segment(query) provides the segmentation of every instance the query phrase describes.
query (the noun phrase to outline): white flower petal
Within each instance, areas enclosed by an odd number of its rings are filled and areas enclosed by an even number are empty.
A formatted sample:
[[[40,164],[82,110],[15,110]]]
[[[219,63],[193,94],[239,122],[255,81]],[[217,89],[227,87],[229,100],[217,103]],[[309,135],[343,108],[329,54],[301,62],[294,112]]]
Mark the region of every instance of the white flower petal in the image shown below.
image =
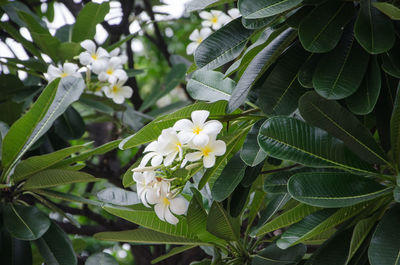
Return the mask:
[[[78,70],[78,66],[76,64],[70,63],[64,63],[63,68],[64,72],[69,74],[73,74],[74,73]]]
[[[171,212],[168,207],[165,210],[164,214],[165,220],[166,221],[171,224],[176,225],[179,221],[180,220],[176,218]]]
[[[85,66],[90,65],[92,60],[91,56],[89,52],[82,52],[81,54],[80,52],[79,59],[80,63]]]
[[[149,145],[148,144],[144,150],[144,152],[156,151],[157,150],[158,142],[156,141],[151,142]]]
[[[165,157],[164,161],[164,165],[167,166],[171,165],[172,163],[175,159],[178,153],[179,152],[174,152],[169,154]]]
[[[202,126],[205,122],[210,114],[209,111],[203,110],[199,110],[197,111],[193,111],[191,114],[191,116],[194,126]]]
[[[174,124],[173,129],[177,131],[181,131],[185,130],[190,131],[192,130],[194,126],[193,124],[190,120],[186,119],[182,119],[180,120],[179,120]]]
[[[114,49],[108,54],[112,57],[118,56],[120,52],[120,48],[119,49],[118,47]]]
[[[102,60],[98,59],[98,60],[93,61],[92,65],[92,69],[94,73],[99,74],[101,72],[106,70],[107,66],[107,60],[103,59]]]
[[[189,55],[193,54],[199,45],[199,43],[195,42],[191,42],[193,43],[189,43],[186,49],[186,53]]]
[[[146,193],[146,201],[151,204],[158,204],[160,201],[160,196],[159,196],[157,191],[154,189],[148,189]]]
[[[202,39],[204,39],[208,37],[212,32],[212,31],[209,27],[205,27],[200,30],[200,35]]]
[[[163,156],[157,154],[157,155],[154,156],[151,161],[151,165],[153,166],[157,166],[161,165],[161,164],[163,160]]]
[[[127,78],[127,76],[126,72],[122,69],[116,69],[113,74],[116,77],[120,80],[126,80]]]
[[[148,161],[154,157],[154,156],[158,154],[154,152],[152,152],[147,154],[142,158],[142,159],[140,163],[140,167],[143,167],[147,165]]]
[[[85,40],[80,43],[81,47],[82,47],[90,53],[94,53],[96,51],[96,47],[95,43],[91,40]]]
[[[199,13],[199,16],[203,19],[210,19],[212,18],[212,14],[211,13],[206,11],[203,11]]]
[[[156,204],[154,208],[156,214],[160,220],[165,221],[165,213],[167,206],[166,208],[163,204],[159,203],[160,204]]]
[[[99,81],[104,82],[108,79],[108,74],[107,76],[106,72],[101,72],[98,76]]]
[[[205,21],[202,21],[201,25],[204,27],[210,27],[214,24],[212,22],[208,20],[203,20]]]
[[[100,60],[101,59],[108,58],[109,56],[109,54],[104,48],[100,47],[98,48],[96,53]]]
[[[192,40],[193,42],[197,42],[200,37],[200,33],[198,29],[196,29],[190,34],[189,39]]]
[[[207,122],[204,124],[203,131],[201,132],[208,134],[219,134],[223,127],[222,123],[216,120],[212,120]]]
[[[219,156],[223,155],[226,151],[226,144],[225,142],[221,140],[218,140],[213,143],[213,154],[217,156]]]
[[[227,12],[229,16],[233,19],[235,19],[239,17],[240,16],[241,16],[239,9],[235,8],[233,8],[227,11]]]
[[[193,132],[187,131],[182,131],[178,133],[178,136],[181,143],[184,144],[188,143],[195,135]]]
[[[122,95],[116,95],[112,98],[114,102],[114,103],[119,104],[120,104],[124,103],[125,99]]]
[[[170,209],[174,214],[181,215],[185,213],[187,211],[189,203],[183,196],[178,196],[180,197],[175,197],[174,199],[170,200]]]
[[[132,88],[128,86],[122,86],[120,89],[120,91],[121,95],[125,97],[126,98],[130,98],[132,96],[133,92]]]
[[[186,160],[191,162],[200,160],[202,156],[202,152],[195,152],[191,153],[188,153],[185,158]]]
[[[215,165],[215,161],[216,159],[214,155],[210,154],[208,156],[204,156],[203,159],[203,163],[205,168],[210,168],[214,166]]]
[[[202,133],[198,135],[195,135],[192,140],[193,144],[197,146],[202,147],[207,145],[209,141],[209,136],[207,134],[203,133]]]
[[[53,80],[54,79],[58,77],[60,77],[60,76],[62,72],[61,70],[53,65],[50,65],[48,68],[47,73],[49,76],[49,78]]]

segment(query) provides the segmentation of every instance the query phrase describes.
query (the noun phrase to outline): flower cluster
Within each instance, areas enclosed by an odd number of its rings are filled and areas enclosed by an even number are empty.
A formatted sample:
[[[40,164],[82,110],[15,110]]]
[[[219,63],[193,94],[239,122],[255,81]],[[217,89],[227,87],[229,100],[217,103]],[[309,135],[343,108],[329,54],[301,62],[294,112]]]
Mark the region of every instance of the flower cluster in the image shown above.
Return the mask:
[[[126,98],[132,97],[132,88],[124,85],[128,78],[127,73],[123,70],[123,66],[127,61],[127,57],[124,55],[120,55],[120,49],[116,48],[110,52],[101,47],[96,48],[96,44],[91,40],[85,40],[80,44],[84,50],[79,56],[79,61],[82,66],[87,67],[86,76],[88,89],[93,91],[97,94],[101,94],[103,90],[106,97],[111,98],[116,104],[122,104]],[[76,64],[67,62],[62,65],[64,66],[57,67],[50,65],[45,76],[48,81],[51,81],[57,78],[62,78],[68,76],[82,77],[79,71],[79,66]],[[91,77],[92,72],[97,75],[97,79],[92,84]]]
[[[210,12],[204,11],[200,12],[199,15],[203,20],[202,23],[203,28],[200,30],[196,29],[190,34],[189,38],[192,42],[187,46],[186,51],[188,55],[192,55],[201,42],[211,34],[213,30],[218,30],[224,25],[228,23],[232,20],[240,16],[240,11],[236,8],[228,10],[228,15],[221,11],[217,10],[211,10]]]
[[[164,129],[156,141],[150,143],[144,150],[145,154],[140,163],[139,167],[133,169],[133,178],[136,183],[137,191],[139,198],[146,207],[151,207],[153,204],[155,212],[160,219],[172,224],[177,224],[179,220],[175,215],[181,215],[186,212],[188,205],[187,201],[180,193],[188,180],[186,175],[182,177],[175,174],[177,171],[184,167],[189,168],[202,165],[206,168],[212,168],[215,164],[216,156],[222,156],[226,151],[226,146],[225,142],[216,138],[223,128],[221,122],[214,120],[206,121],[210,113],[204,110],[192,111],[191,119],[182,119],[176,122],[172,128]]]

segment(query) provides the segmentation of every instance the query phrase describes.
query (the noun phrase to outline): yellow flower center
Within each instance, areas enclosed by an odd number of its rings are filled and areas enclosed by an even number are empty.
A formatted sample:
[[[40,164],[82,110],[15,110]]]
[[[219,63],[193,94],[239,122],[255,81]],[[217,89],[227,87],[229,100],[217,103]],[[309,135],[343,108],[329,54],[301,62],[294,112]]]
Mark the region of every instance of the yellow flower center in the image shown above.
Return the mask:
[[[203,156],[207,157],[208,156],[211,151],[212,153],[212,149],[206,146],[207,147],[205,147],[202,149],[201,149]]]
[[[203,40],[204,39],[200,37],[197,41],[197,43],[199,43],[200,44]]]
[[[91,54],[92,59],[97,60],[97,55],[98,54],[95,53]]]
[[[62,72],[64,73],[61,73],[60,77],[63,78],[69,75],[67,74],[69,73]]]
[[[115,93],[117,93],[119,91],[119,87],[115,85],[112,87],[112,92]]]
[[[97,86],[95,89],[96,93],[97,92],[101,91],[102,87],[101,86]]]
[[[109,69],[105,72],[109,75],[112,75],[113,73],[113,69]]]
[[[175,145],[175,147],[176,151],[180,151],[180,147],[182,146],[180,142],[176,142]]]
[[[214,24],[218,22],[218,17],[214,16],[211,18],[211,22]]]
[[[162,200],[163,204],[166,205],[170,205],[170,201],[165,197],[163,197]]]
[[[193,127],[193,133],[199,135],[197,134],[201,134],[200,133],[203,129],[198,126],[197,125],[194,129]]]

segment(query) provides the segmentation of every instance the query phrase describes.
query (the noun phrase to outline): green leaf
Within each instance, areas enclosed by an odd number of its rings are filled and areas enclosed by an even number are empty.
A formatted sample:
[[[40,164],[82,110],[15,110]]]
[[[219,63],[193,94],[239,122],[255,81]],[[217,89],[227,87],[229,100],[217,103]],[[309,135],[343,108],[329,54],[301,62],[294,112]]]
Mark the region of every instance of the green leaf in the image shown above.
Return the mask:
[[[397,169],[400,165],[400,88],[400,82],[397,89],[397,91],[396,96],[390,122],[390,129],[391,143],[393,158],[396,164]]]
[[[298,42],[287,49],[284,55],[278,60],[276,65],[269,74],[261,85],[258,91],[258,105],[263,112],[268,115],[287,115],[292,113],[297,107],[298,100],[303,93],[306,92],[297,81],[299,69],[304,62],[311,55],[304,50]]]
[[[252,231],[252,235],[259,236],[265,235],[265,234],[290,225],[298,222],[310,214],[322,208],[320,208],[303,204],[299,204],[293,208],[284,212],[280,215],[253,232]]]
[[[264,225],[280,210],[288,203],[291,198],[289,194],[285,193],[283,194],[275,194],[271,196],[265,209],[260,212],[260,220],[259,218],[258,223],[257,227],[260,227]]]
[[[117,205],[131,205],[140,203],[137,193],[130,191],[125,190],[117,187],[111,187],[100,191],[97,193],[97,197],[100,201]]]
[[[370,246],[368,251],[368,255],[371,265],[400,265],[399,255],[400,257],[400,241],[398,240],[400,236],[400,226],[395,225],[400,217],[400,208],[399,204],[395,204],[392,208],[387,211],[381,220],[378,224],[374,233],[371,240]]]
[[[323,53],[330,51],[336,47],[342,35],[344,26],[348,23],[353,16],[354,12],[354,4],[350,2],[332,1],[327,1],[327,2],[316,7],[315,7],[301,23],[299,27],[299,39],[304,48],[310,52]]]
[[[288,182],[288,193],[296,200],[314,206],[329,208],[337,208],[350,206],[379,197],[383,195],[391,192],[392,188],[384,186],[371,179],[362,176],[338,172],[309,172],[305,173],[298,173],[292,176]]]
[[[300,24],[305,18],[314,8],[313,6],[309,6],[305,5],[305,6],[299,8],[287,14],[289,15],[286,20],[286,24],[292,28],[297,29],[299,28]]]
[[[299,108],[301,115],[306,121],[310,125],[316,126],[326,131],[331,135],[343,141],[348,148],[362,159],[371,163],[382,164],[386,164],[390,165],[382,148],[377,143],[367,128],[363,126],[359,120],[343,107],[335,101],[325,99],[314,92],[307,92],[299,101]]]
[[[240,184],[241,186],[246,187],[250,187],[256,181],[262,170],[264,165],[264,163],[261,163],[256,166],[253,167],[247,166],[244,177]]]
[[[267,154],[278,159],[288,160],[312,167],[331,167],[340,168],[362,172],[374,172],[370,165],[358,158],[345,147],[343,142],[329,135],[324,131],[318,128],[309,125],[299,120],[293,118],[277,116],[269,119],[262,125],[258,138],[258,142]]]
[[[195,52],[194,57],[197,67],[207,70],[212,70],[229,62],[237,57],[245,47],[249,37],[253,34],[253,30],[245,29],[241,22],[241,18],[237,18],[221,28],[209,36],[203,41],[199,45]]]
[[[49,218],[35,207],[31,206],[13,205],[9,203],[3,209],[3,219],[4,225],[12,236],[18,239],[23,240],[34,240],[40,238],[49,228],[51,224]]]
[[[188,246],[183,245],[185,246],[176,247],[172,248],[167,254],[162,255],[155,259],[151,261],[151,264],[155,264],[166,259],[178,254],[179,254],[195,247],[197,246],[187,245]]]
[[[119,264],[115,259],[114,257],[107,253],[102,252],[100,253],[94,254],[92,255],[86,260],[85,265],[117,265]]]
[[[87,39],[93,39],[96,32],[96,25],[103,21],[105,16],[109,11],[110,7],[108,2],[100,4],[90,2],[85,4],[84,8],[80,11],[76,19],[76,21],[73,27],[72,34],[72,42],[79,42],[83,41]]]
[[[102,207],[104,204],[93,200],[87,199],[81,196],[77,196],[69,193],[64,193],[56,191],[50,190],[34,190],[35,193],[48,197],[57,199],[70,202],[85,204],[92,205],[98,207]]]
[[[207,230],[218,237],[231,241],[238,240],[239,235],[240,231],[239,221],[238,219],[234,219],[225,211],[220,203],[214,201],[210,209],[209,215],[207,221]]]
[[[288,265],[297,264],[303,257],[306,252],[307,248],[305,245],[301,244],[292,247],[285,250],[283,250],[277,247],[276,244],[272,244],[259,251],[253,256],[251,265]]]
[[[394,77],[399,78],[400,78],[400,47],[399,49],[400,42],[398,41],[397,41],[391,50],[382,54],[382,59],[383,63],[382,64],[382,68],[385,72]]]
[[[247,19],[252,19],[265,17],[269,17],[274,15],[279,14],[294,8],[302,2],[302,0],[239,0],[238,5],[241,14]]]
[[[383,13],[389,17],[393,20],[400,20],[400,8],[399,8],[392,4],[387,2],[375,2],[374,1],[373,6],[378,9]]]
[[[346,99],[346,104],[350,111],[358,115],[366,115],[372,112],[378,100],[379,95],[381,90],[381,73],[377,58],[377,56],[371,56],[369,66],[359,89],[352,95]]]
[[[355,40],[352,31],[352,23],[345,28],[342,38],[336,48],[330,52],[323,55],[316,68],[313,78],[313,84],[317,93],[328,99],[342,99],[347,97],[354,93],[359,87],[363,79],[366,70],[368,66],[368,61],[369,55]]]
[[[35,241],[39,251],[44,259],[47,265],[77,265],[77,260],[71,242],[67,234],[53,222],[50,227],[46,233],[42,237]]]
[[[75,56],[78,56],[82,48],[79,43],[73,42],[62,42],[58,47],[58,54],[60,58],[61,61],[68,61],[72,60]]]
[[[395,40],[395,32],[393,24],[390,19],[373,6],[371,6],[378,1],[374,0],[362,0],[360,3],[360,9],[359,14],[355,23],[354,29],[354,33],[355,37],[362,47],[367,51],[372,54],[379,54],[387,51],[393,47]]]
[[[23,190],[29,190],[40,189],[75,183],[79,183],[94,182],[102,180],[97,178],[96,178],[89,174],[84,172],[68,170],[58,169],[48,169],[37,173],[33,175],[27,180],[23,186]]]
[[[153,210],[142,207],[145,209],[138,209],[134,210],[126,208],[106,206],[102,208],[104,208],[107,212],[137,224],[145,228],[151,229],[158,232],[165,233],[171,235],[185,238],[196,239],[196,235],[189,230],[188,225],[184,218],[178,216],[179,223],[175,225],[170,224],[159,219]]]
[[[273,32],[269,35],[269,33],[265,33],[268,37],[266,41],[268,43],[270,36],[272,39],[268,44],[268,45],[259,52],[255,56],[248,65],[246,69],[235,88],[229,101],[228,111],[231,112],[241,106],[245,101],[250,90],[256,82],[265,72],[277,59],[281,54],[290,44],[295,38],[297,34],[296,32],[290,29],[287,29],[278,36],[277,37],[273,36]]]
[[[225,114],[225,110],[227,103],[226,101],[219,101],[214,103],[206,103],[200,102],[183,108],[173,113],[162,116],[154,120],[148,124],[136,133],[130,137],[126,138],[120,143],[119,147],[122,149],[127,149],[156,140],[161,133],[163,129],[165,129],[173,126],[177,120],[186,118],[190,118],[192,111],[199,110],[208,110],[210,113],[210,119],[216,116]]]
[[[85,132],[85,124],[83,119],[77,110],[76,110],[71,106],[66,109],[66,111],[54,122],[55,133],[63,139],[67,141],[81,138]]]
[[[251,188],[250,186],[245,187],[241,184],[239,184],[232,193],[230,197],[229,209],[229,213],[232,217],[236,218],[237,217],[242,213],[245,208],[246,204],[248,201]]]
[[[70,104],[77,100],[83,91],[85,85],[82,78],[76,78],[69,76],[60,80],[58,79],[49,84],[44,90],[38,99],[27,113],[12,125],[4,139],[2,149],[3,158],[2,163],[4,168],[7,168],[3,172],[3,176],[7,176],[10,170],[30,147],[50,128],[52,124],[66,109]]]
[[[205,0],[199,1],[197,0],[193,0],[185,4],[185,11],[189,13],[195,11],[204,9],[209,7],[213,7],[219,5],[221,5],[225,3],[233,2],[233,0]]]
[[[265,27],[271,24],[276,19],[277,18],[274,16],[269,17],[256,19],[247,19],[243,17],[242,18],[242,22],[243,26],[247,29],[257,29]]]
[[[63,149],[57,151],[52,153],[39,156],[32,156],[27,159],[20,162],[16,167],[14,172],[12,176],[14,182],[18,182],[24,180],[30,176],[38,172],[50,167],[58,162],[71,155],[79,151],[85,147],[85,145],[77,145],[79,146],[74,146]]]
[[[211,193],[212,197],[217,201],[222,201],[226,199],[235,189],[239,183],[240,183],[244,176],[246,168],[247,167],[240,157],[239,152],[230,159],[218,178],[216,180],[212,188]]]
[[[224,75],[219,72],[203,70],[197,70],[192,76],[192,77],[187,84],[187,90],[190,95],[193,99],[206,101],[211,102],[222,100],[228,101],[236,84],[232,79],[228,78],[224,79]]]
[[[94,235],[95,239],[101,240],[112,241],[133,243],[150,244],[166,244],[189,245],[207,245],[207,243],[202,242],[196,239],[188,238],[181,237],[163,233],[148,229],[142,228],[138,229],[114,232],[104,232],[98,233]]]
[[[11,237],[7,230],[3,227],[0,231],[0,241],[1,249],[0,247],[1,263],[3,265],[17,265],[32,264],[32,253],[31,246],[29,241],[19,240],[13,237]]]

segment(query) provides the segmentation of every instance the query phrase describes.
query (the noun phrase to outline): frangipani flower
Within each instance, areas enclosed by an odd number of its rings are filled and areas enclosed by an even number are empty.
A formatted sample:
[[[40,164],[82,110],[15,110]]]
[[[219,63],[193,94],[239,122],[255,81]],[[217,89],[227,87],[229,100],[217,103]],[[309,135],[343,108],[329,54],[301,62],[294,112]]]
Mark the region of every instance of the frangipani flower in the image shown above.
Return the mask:
[[[121,56],[120,53],[120,48],[115,48],[115,49],[111,51],[109,55],[110,55],[111,58],[116,57],[120,59],[121,60],[121,64],[123,64],[127,63],[128,58],[127,56],[122,54]]]
[[[163,158],[164,153],[161,146],[158,141],[153,141],[144,149],[144,153],[149,152],[143,158],[140,164],[140,167],[145,167],[147,163],[151,160],[151,165],[154,167],[161,165]]]
[[[194,52],[203,40],[207,38],[212,32],[210,28],[206,27],[207,28],[203,28],[199,31],[200,30],[196,29],[190,34],[189,38],[192,42],[188,45],[186,51],[188,55],[190,55],[194,53]]]
[[[58,68],[52,65],[51,64],[48,68],[47,74],[46,72],[45,75],[46,79],[50,82],[57,78],[63,78],[67,76],[81,77],[81,75],[78,71],[78,67],[76,64],[70,63],[64,63],[62,67],[58,67]]]
[[[220,132],[223,127],[221,123],[216,120],[206,121],[210,113],[204,110],[197,111],[193,111],[191,114],[192,121],[186,119],[182,119],[176,122],[172,129],[179,131],[178,136],[181,142],[185,144],[192,141],[195,146],[205,146],[209,141],[210,136],[216,135]]]
[[[203,158],[203,164],[205,168],[210,168],[214,166],[215,164],[216,156],[220,156],[224,154],[226,151],[226,145],[224,141],[220,140],[216,140],[215,137],[211,137],[207,145],[203,146],[204,147],[200,146],[191,145],[189,146],[193,149],[200,150],[197,152],[190,153],[186,155],[185,160],[190,161],[190,162],[197,161]]]
[[[137,192],[138,195],[143,204],[147,207],[151,207],[148,205],[148,201],[147,196],[151,202],[156,195],[157,197],[157,190],[153,188],[153,184],[156,179],[155,176],[155,172],[153,171],[147,171],[145,172],[134,172],[133,175],[133,180],[136,182]]]
[[[122,69],[122,63],[120,58],[118,57],[113,57],[108,61],[106,66],[103,71],[102,70],[98,76],[98,79],[103,82],[107,81],[110,83],[114,83],[118,80],[116,79],[122,80],[126,80],[127,76],[126,72]]]
[[[124,86],[125,83],[127,79],[122,79],[115,82],[116,83],[111,83],[111,84],[102,88],[106,96],[106,97],[111,98],[114,102],[118,104],[122,104],[124,102],[125,98],[129,98],[131,97],[133,92],[132,88],[128,86]]]
[[[229,16],[230,16],[232,20],[237,18],[241,16],[239,9],[235,8],[233,8],[227,11],[227,12]]]
[[[79,56],[80,63],[83,65],[87,66],[91,66],[94,73],[99,74],[107,65],[107,63],[109,56],[108,52],[103,48],[99,47],[96,51],[96,46],[94,42],[91,40],[86,40],[80,43],[80,45],[87,51],[82,52]]]
[[[174,129],[170,128],[162,130],[162,133],[158,139],[158,143],[161,144],[162,153],[166,156],[164,160],[164,165],[167,166],[171,165],[179,153],[179,160],[182,160],[182,144],[179,138],[177,133]]]
[[[205,21],[202,21],[202,26],[206,27],[210,27],[214,30],[217,30],[221,28],[224,24],[228,23],[231,19],[226,14],[221,11],[217,10],[211,10],[210,12],[204,11],[203,11],[199,13],[200,17]]]

